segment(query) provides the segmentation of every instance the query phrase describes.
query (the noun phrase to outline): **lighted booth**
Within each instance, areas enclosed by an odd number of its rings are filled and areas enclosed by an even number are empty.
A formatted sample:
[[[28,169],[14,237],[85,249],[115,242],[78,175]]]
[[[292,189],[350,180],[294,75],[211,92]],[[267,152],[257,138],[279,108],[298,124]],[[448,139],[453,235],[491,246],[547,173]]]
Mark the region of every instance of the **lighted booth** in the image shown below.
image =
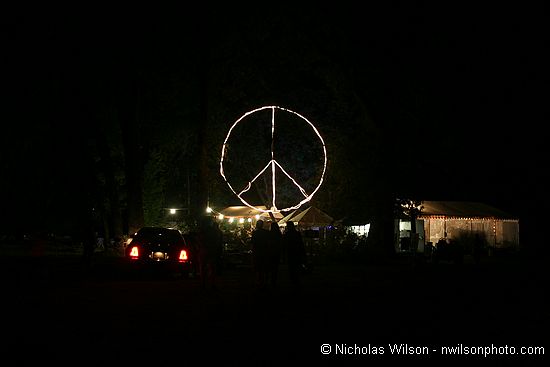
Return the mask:
[[[471,247],[476,236],[481,238],[490,252],[515,250],[519,248],[519,220],[508,213],[489,205],[477,202],[455,201],[424,201],[422,210],[418,216],[416,224],[416,228],[419,238],[418,252],[423,252],[431,248],[442,240],[460,243],[467,250]],[[410,220],[400,219],[396,221],[397,238],[396,249],[402,250],[407,241],[402,239],[410,236]]]

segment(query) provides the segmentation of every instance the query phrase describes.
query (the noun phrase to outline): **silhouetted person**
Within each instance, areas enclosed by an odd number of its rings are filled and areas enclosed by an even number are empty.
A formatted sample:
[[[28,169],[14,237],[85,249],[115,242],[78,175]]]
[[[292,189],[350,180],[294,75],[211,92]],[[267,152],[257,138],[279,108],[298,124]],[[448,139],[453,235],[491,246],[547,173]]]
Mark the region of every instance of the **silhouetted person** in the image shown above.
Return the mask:
[[[285,247],[287,254],[288,265],[290,280],[293,285],[298,286],[301,284],[301,276],[302,266],[305,264],[306,256],[304,243],[301,234],[297,231],[293,222],[289,221],[286,226],[286,230],[282,237],[283,241],[283,246]]]
[[[202,221],[197,240],[198,240],[199,254],[199,265],[202,287],[205,288],[208,282],[214,290],[217,286],[217,268],[221,255],[223,243],[222,240],[221,232],[214,221],[209,216]]]
[[[270,231],[268,253],[268,280],[273,288],[277,287],[279,265],[281,260],[282,244],[282,234],[280,230],[279,226],[276,222],[272,222],[270,227]]]
[[[478,265],[480,262],[481,257],[484,245],[484,241],[482,237],[479,233],[475,233],[474,237],[473,250],[473,256],[475,264]]]
[[[269,258],[268,249],[270,238],[270,232],[263,228],[264,221],[259,219],[256,223],[256,227],[252,234],[251,240],[253,268],[256,284],[259,289],[263,289],[266,287],[267,279]]]
[[[462,242],[453,239],[452,241],[451,239],[451,247],[452,251],[451,253],[452,259],[454,264],[460,265],[463,264],[464,254],[464,247],[462,243]]]
[[[437,243],[435,247],[435,256],[434,258],[435,262],[439,262],[441,260],[446,260],[448,256],[447,254],[448,250],[448,246],[447,239],[445,238],[440,238]]]
[[[222,231],[219,226],[218,222],[213,221],[213,231],[215,247],[216,255],[216,269],[217,275],[222,275],[223,268],[224,266],[223,262],[224,244],[224,239],[223,241],[224,236]]]
[[[95,233],[96,237],[96,246],[97,250],[101,252],[105,251],[105,241],[104,237],[97,232]]]
[[[74,239],[82,245],[82,264],[85,269],[89,269],[91,265],[97,241],[95,219],[93,209],[87,208],[78,208],[75,217],[75,228]]]
[[[194,277],[200,276],[200,265],[201,261],[200,254],[200,240],[202,236],[199,231],[193,231],[186,234],[186,242],[189,247],[191,251],[192,261],[191,276]]]

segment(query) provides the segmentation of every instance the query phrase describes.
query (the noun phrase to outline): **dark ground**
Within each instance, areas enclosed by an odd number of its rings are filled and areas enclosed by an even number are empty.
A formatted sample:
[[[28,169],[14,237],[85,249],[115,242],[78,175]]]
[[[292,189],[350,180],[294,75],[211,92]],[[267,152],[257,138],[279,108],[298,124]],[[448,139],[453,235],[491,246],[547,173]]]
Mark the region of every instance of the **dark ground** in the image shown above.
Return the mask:
[[[546,267],[539,262],[504,259],[486,259],[479,267],[467,262],[461,266],[449,263],[413,265],[406,261],[374,266],[327,263],[317,265],[303,279],[303,289],[294,291],[287,282],[286,268],[281,269],[280,288],[261,293],[254,290],[250,269],[245,267],[225,271],[219,279],[218,290],[202,289],[196,279],[172,278],[153,273],[139,278],[130,276],[115,258],[97,256],[91,268],[85,271],[77,257],[5,257],[1,259],[4,313],[2,352],[0,356],[6,366],[22,360],[35,364],[52,360],[61,361],[77,366],[93,361],[95,365],[117,361],[155,361],[155,366],[167,364],[186,366],[191,358],[203,357],[205,362],[232,361],[265,365],[276,361],[339,362],[358,362],[364,365],[381,359],[407,362],[451,360],[458,358],[433,352],[428,356],[409,355],[397,356],[390,353],[388,344],[404,344],[437,348],[443,345],[490,346],[547,346],[548,312]],[[360,354],[335,355],[336,344],[349,346],[384,347],[384,355]],[[506,359],[541,362],[544,356],[470,356],[463,361]],[[331,344],[332,354],[321,354],[321,344]]]

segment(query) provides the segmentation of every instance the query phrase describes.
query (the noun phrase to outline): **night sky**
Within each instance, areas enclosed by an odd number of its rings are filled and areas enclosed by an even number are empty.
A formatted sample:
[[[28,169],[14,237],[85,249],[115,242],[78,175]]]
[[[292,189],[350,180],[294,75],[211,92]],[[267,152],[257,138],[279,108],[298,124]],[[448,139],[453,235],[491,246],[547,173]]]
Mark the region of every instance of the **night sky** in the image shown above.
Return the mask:
[[[402,167],[411,164],[415,168],[408,175],[414,183],[403,192],[428,199],[484,201],[521,216],[536,211],[547,201],[548,164],[545,102],[548,84],[547,59],[548,33],[542,4],[522,3],[511,5],[455,5],[396,3],[389,5],[316,5],[306,9],[274,5],[270,8],[249,10],[212,6],[195,9],[15,9],[4,12],[1,22],[2,129],[3,196],[9,207],[32,206],[46,186],[51,200],[63,200],[68,189],[78,191],[70,179],[83,173],[76,168],[83,159],[81,145],[98,105],[104,105],[101,90],[114,94],[136,80],[128,69],[156,75],[165,82],[179,66],[195,77],[207,55],[218,68],[214,73],[224,76],[223,64],[230,69],[242,50],[252,51],[258,65],[264,65],[279,83],[267,88],[247,105],[236,97],[232,118],[268,101],[282,102],[297,88],[316,90],[315,81],[302,80],[293,84],[284,84],[283,72],[294,76],[300,74],[300,55],[313,47],[321,59],[307,62],[328,64],[344,76],[376,126],[399,148],[392,161]],[[184,98],[190,109],[196,108],[200,88],[190,76]],[[278,67],[278,58],[285,60],[296,58],[296,70],[288,69],[288,63]],[[273,95],[266,95],[265,90],[273,90]]]

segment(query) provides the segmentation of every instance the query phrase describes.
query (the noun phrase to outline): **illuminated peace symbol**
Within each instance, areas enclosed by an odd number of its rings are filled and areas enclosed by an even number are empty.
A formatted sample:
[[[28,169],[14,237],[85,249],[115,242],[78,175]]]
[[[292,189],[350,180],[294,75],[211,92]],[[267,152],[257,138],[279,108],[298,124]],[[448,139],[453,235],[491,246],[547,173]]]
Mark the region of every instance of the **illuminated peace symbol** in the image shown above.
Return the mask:
[[[303,116],[295,112],[285,108],[277,106],[264,106],[248,112],[235,121],[228,132],[222,147],[220,163],[220,173],[223,178],[233,193],[240,199],[242,203],[251,208],[266,213],[275,213],[297,209],[305,203],[311,200],[322,184],[326,170],[327,158],[325,143],[315,126],[307,119]],[[274,136],[276,129],[275,115],[276,111],[280,111],[292,114],[309,124],[315,134],[318,138],[322,148],[323,154],[323,165],[322,172],[316,187],[309,193],[299,184],[275,158],[274,145]],[[224,158],[226,158],[229,138],[236,126],[246,118],[253,114],[265,110],[271,110],[271,160],[256,174],[254,178],[247,183],[239,192],[233,187],[226,177],[224,170]],[[248,203],[242,196],[249,191],[253,183],[271,167],[272,205],[271,209],[265,209],[256,207]],[[277,209],[276,200],[276,179],[275,174],[277,166],[290,180],[294,186],[296,186],[303,197],[303,199],[296,204],[283,209]]]

